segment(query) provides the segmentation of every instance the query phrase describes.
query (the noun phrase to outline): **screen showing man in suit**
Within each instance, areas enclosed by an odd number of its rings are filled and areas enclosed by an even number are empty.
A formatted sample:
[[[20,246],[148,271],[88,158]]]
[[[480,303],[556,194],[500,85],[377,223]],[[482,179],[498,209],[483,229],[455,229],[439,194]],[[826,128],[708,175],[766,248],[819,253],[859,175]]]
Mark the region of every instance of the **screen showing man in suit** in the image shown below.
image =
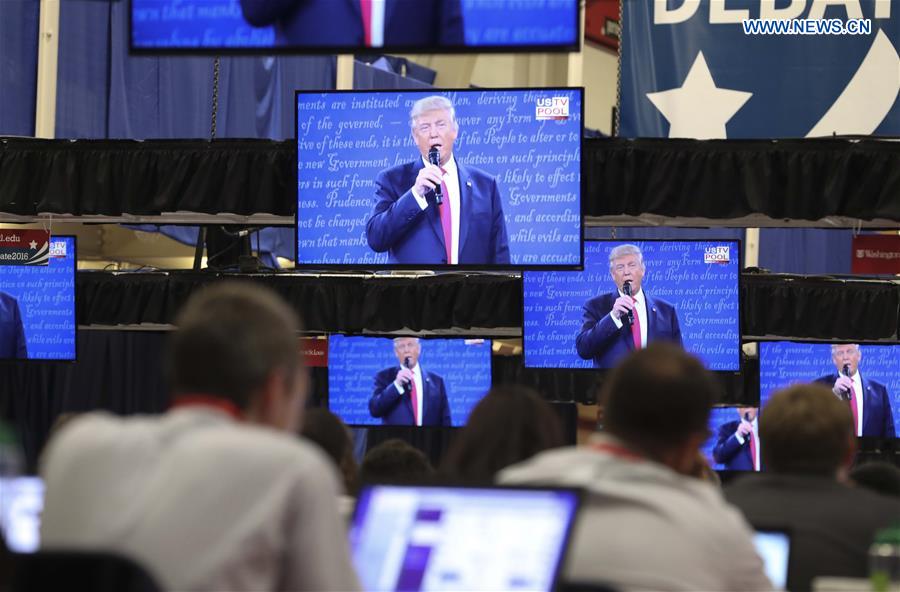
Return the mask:
[[[402,337],[394,340],[394,353],[400,365],[384,369],[375,375],[373,392],[369,402],[369,410],[372,416],[380,419],[384,425],[432,426],[451,427],[451,415],[444,380],[440,375],[422,369],[418,362],[421,352],[421,344],[418,338]]]
[[[478,269],[519,268],[580,269],[582,265],[581,166],[582,88],[518,89],[413,90],[297,92],[297,266],[321,269],[322,265],[358,268],[465,266]]]
[[[725,470],[754,471],[760,471],[760,447],[758,421],[758,407],[737,407],[737,420],[728,421],[718,426],[716,440],[712,453],[713,459],[717,465],[721,464]]]
[[[583,308],[583,324],[575,343],[580,358],[593,360],[594,367],[610,368],[622,357],[632,351],[646,347],[649,341],[664,340],[683,345],[677,312],[674,306],[662,298],[652,297],[642,290],[642,282],[646,269],[641,249],[635,244],[623,244],[609,250],[609,272],[617,290],[588,299]]]
[[[410,113],[410,125],[412,137],[418,150],[418,159],[382,170],[376,179],[375,202],[366,229],[368,244],[374,252],[388,252],[390,263],[407,264],[438,264],[509,265],[510,257],[507,231],[500,191],[496,177],[476,167],[457,161],[452,150],[460,128],[454,106],[446,97],[435,95],[416,100]]]
[[[0,291],[0,359],[27,359],[28,355],[24,327],[18,301],[10,294]]]
[[[242,12],[247,22],[256,27],[274,26],[275,46],[298,47],[409,47],[460,46],[464,44],[463,19],[460,0],[326,0],[240,0]]]
[[[385,51],[427,52],[462,51],[479,52],[481,48],[517,50],[578,50],[579,0],[130,0],[130,49],[147,53],[202,49],[233,53],[274,48],[281,51],[351,53],[375,47]]]
[[[831,348],[831,360],[835,367],[835,372],[821,376],[815,381],[829,386],[837,397],[847,402],[853,417],[856,436],[884,438],[895,438],[895,428],[891,406],[891,399],[886,385],[872,378],[863,376],[860,367],[862,353],[858,344],[833,344]]]

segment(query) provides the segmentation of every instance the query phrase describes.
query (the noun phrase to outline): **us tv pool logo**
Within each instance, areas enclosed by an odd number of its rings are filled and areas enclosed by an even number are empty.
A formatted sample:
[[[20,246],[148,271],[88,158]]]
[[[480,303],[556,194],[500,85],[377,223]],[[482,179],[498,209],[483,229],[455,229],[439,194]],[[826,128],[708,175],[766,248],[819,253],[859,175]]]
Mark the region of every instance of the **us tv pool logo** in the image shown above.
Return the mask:
[[[704,255],[704,263],[711,264],[711,263],[720,264],[730,263],[730,247],[726,245],[724,246],[714,246],[705,248]]]
[[[569,117],[569,97],[560,96],[558,97],[536,98],[536,118],[538,121],[551,120],[567,120]]]

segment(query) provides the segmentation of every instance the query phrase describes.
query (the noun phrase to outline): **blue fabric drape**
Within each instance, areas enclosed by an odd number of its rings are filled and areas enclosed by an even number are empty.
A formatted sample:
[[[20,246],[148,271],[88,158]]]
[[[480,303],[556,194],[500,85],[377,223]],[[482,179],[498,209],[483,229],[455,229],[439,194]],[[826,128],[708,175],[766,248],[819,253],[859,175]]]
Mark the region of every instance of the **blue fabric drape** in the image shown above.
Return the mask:
[[[58,98],[56,135],[61,138],[210,138],[213,96],[214,58],[181,56],[161,57],[133,57],[128,54],[127,1],[69,0],[61,4]],[[306,57],[278,56],[274,57],[227,57],[220,59],[216,137],[287,139],[294,137],[294,89],[326,90],[334,88],[336,67],[332,56]],[[264,264],[274,265],[276,256],[293,258],[294,232],[292,228],[267,228],[260,231],[259,242]],[[176,240],[193,245],[198,230],[189,227],[160,227],[160,231]],[[139,228],[151,232],[158,227],[147,225]]]
[[[792,229],[766,228],[760,231],[759,267],[778,273],[788,273],[840,275],[851,274],[853,230]]]
[[[0,4],[0,135],[11,135],[32,136],[34,132],[39,4],[37,0],[2,0]]]

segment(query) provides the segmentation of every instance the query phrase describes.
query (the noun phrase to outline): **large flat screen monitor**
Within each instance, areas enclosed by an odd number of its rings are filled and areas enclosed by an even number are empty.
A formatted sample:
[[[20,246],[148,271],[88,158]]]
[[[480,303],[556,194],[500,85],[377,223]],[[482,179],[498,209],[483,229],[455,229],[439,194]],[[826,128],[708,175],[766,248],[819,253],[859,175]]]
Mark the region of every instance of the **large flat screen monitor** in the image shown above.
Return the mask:
[[[875,438],[897,438],[897,425],[900,420],[900,345],[864,345],[845,343],[809,343],[778,341],[759,343],[760,375],[760,397],[764,416],[766,403],[775,391],[799,383],[817,382],[835,391],[836,395],[849,400],[850,393],[843,386],[849,383],[838,380],[847,375],[854,386],[852,391],[862,412],[857,414],[857,436]]]
[[[517,269],[528,268],[577,269],[582,266],[581,153],[583,89],[571,88],[340,92],[297,93],[298,210],[297,217],[297,266],[306,268]]]
[[[740,371],[740,309],[739,305],[740,245],[737,240],[640,240],[630,241],[599,240],[585,242],[585,271],[524,272],[523,276],[524,294],[524,346],[525,366],[533,368],[610,368],[640,343],[643,347],[654,341],[667,341],[682,344],[686,350],[698,356],[711,371]],[[622,302],[636,300],[638,308],[625,311]],[[633,296],[624,296],[627,281]]]
[[[454,338],[450,339],[406,337],[390,338],[334,335],[329,337],[328,360],[329,408],[347,424],[354,426],[371,426],[390,425],[432,427],[454,427],[464,425],[472,409],[491,387],[491,357],[492,345],[490,340]]]
[[[546,591],[555,590],[557,576],[563,560],[578,507],[579,498],[576,491],[557,489],[374,486],[364,488],[359,496],[350,532],[351,553],[364,590],[370,591],[393,590],[415,591],[448,590],[511,591],[515,590]]]
[[[0,361],[19,360],[53,360],[74,361],[76,357],[75,278],[76,263],[75,236],[53,236],[50,241],[50,257],[48,265],[0,265]]]
[[[136,53],[202,53],[231,54],[291,52],[296,53],[424,52],[431,53],[479,53],[495,51],[575,51],[579,45],[579,0],[130,0],[130,48]]]

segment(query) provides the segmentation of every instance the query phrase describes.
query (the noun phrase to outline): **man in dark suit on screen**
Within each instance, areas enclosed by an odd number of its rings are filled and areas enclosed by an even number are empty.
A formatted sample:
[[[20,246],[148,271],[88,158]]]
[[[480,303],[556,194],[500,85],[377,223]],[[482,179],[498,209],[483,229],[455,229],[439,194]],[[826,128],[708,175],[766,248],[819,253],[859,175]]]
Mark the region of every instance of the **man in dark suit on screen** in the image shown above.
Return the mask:
[[[859,370],[859,364],[861,360],[861,352],[858,344],[839,344],[831,346],[832,359],[837,371],[817,378],[816,382],[829,386],[834,394],[849,405],[854,422],[854,429],[857,436],[884,438],[895,438],[895,429],[891,406],[891,400],[885,385],[870,378],[863,378]]]
[[[373,393],[368,404],[371,416],[381,418],[383,425],[431,426],[451,427],[451,417],[447,395],[443,378],[435,373],[424,371],[418,363],[421,350],[421,345],[418,338],[396,338],[394,342],[394,350],[401,367],[391,367],[378,372],[375,377]]]
[[[369,246],[375,252],[388,252],[390,262],[396,264],[445,265],[463,264],[476,265],[508,265],[510,261],[507,231],[498,183],[494,176],[458,161],[452,153],[458,130],[454,105],[444,96],[431,96],[415,102],[410,113],[411,132],[419,152],[417,160],[381,171],[376,180],[375,204],[367,224],[366,233]],[[441,165],[430,164],[429,153],[433,151]],[[440,187],[442,203],[438,205],[435,190]]]
[[[275,25],[275,46],[304,47],[395,47],[464,46],[463,20],[460,0],[240,0],[244,18],[249,24],[259,27]]]
[[[683,347],[682,339],[676,308],[665,300],[650,297],[642,289],[642,280],[646,269],[640,248],[632,244],[623,244],[612,249],[609,256],[610,274],[618,290],[588,300],[583,306],[583,326],[576,339],[577,354],[584,359],[592,359],[595,368],[612,368],[621,357],[632,351],[646,347],[652,341],[669,341]]]
[[[760,445],[758,427],[758,409],[754,407],[742,407],[737,409],[739,419],[722,424],[718,430],[716,444],[713,449],[713,457],[716,462],[724,465],[725,469],[739,471],[760,471]]]
[[[17,300],[7,293],[0,291],[0,359],[27,359],[28,355],[23,324],[19,307]]]

